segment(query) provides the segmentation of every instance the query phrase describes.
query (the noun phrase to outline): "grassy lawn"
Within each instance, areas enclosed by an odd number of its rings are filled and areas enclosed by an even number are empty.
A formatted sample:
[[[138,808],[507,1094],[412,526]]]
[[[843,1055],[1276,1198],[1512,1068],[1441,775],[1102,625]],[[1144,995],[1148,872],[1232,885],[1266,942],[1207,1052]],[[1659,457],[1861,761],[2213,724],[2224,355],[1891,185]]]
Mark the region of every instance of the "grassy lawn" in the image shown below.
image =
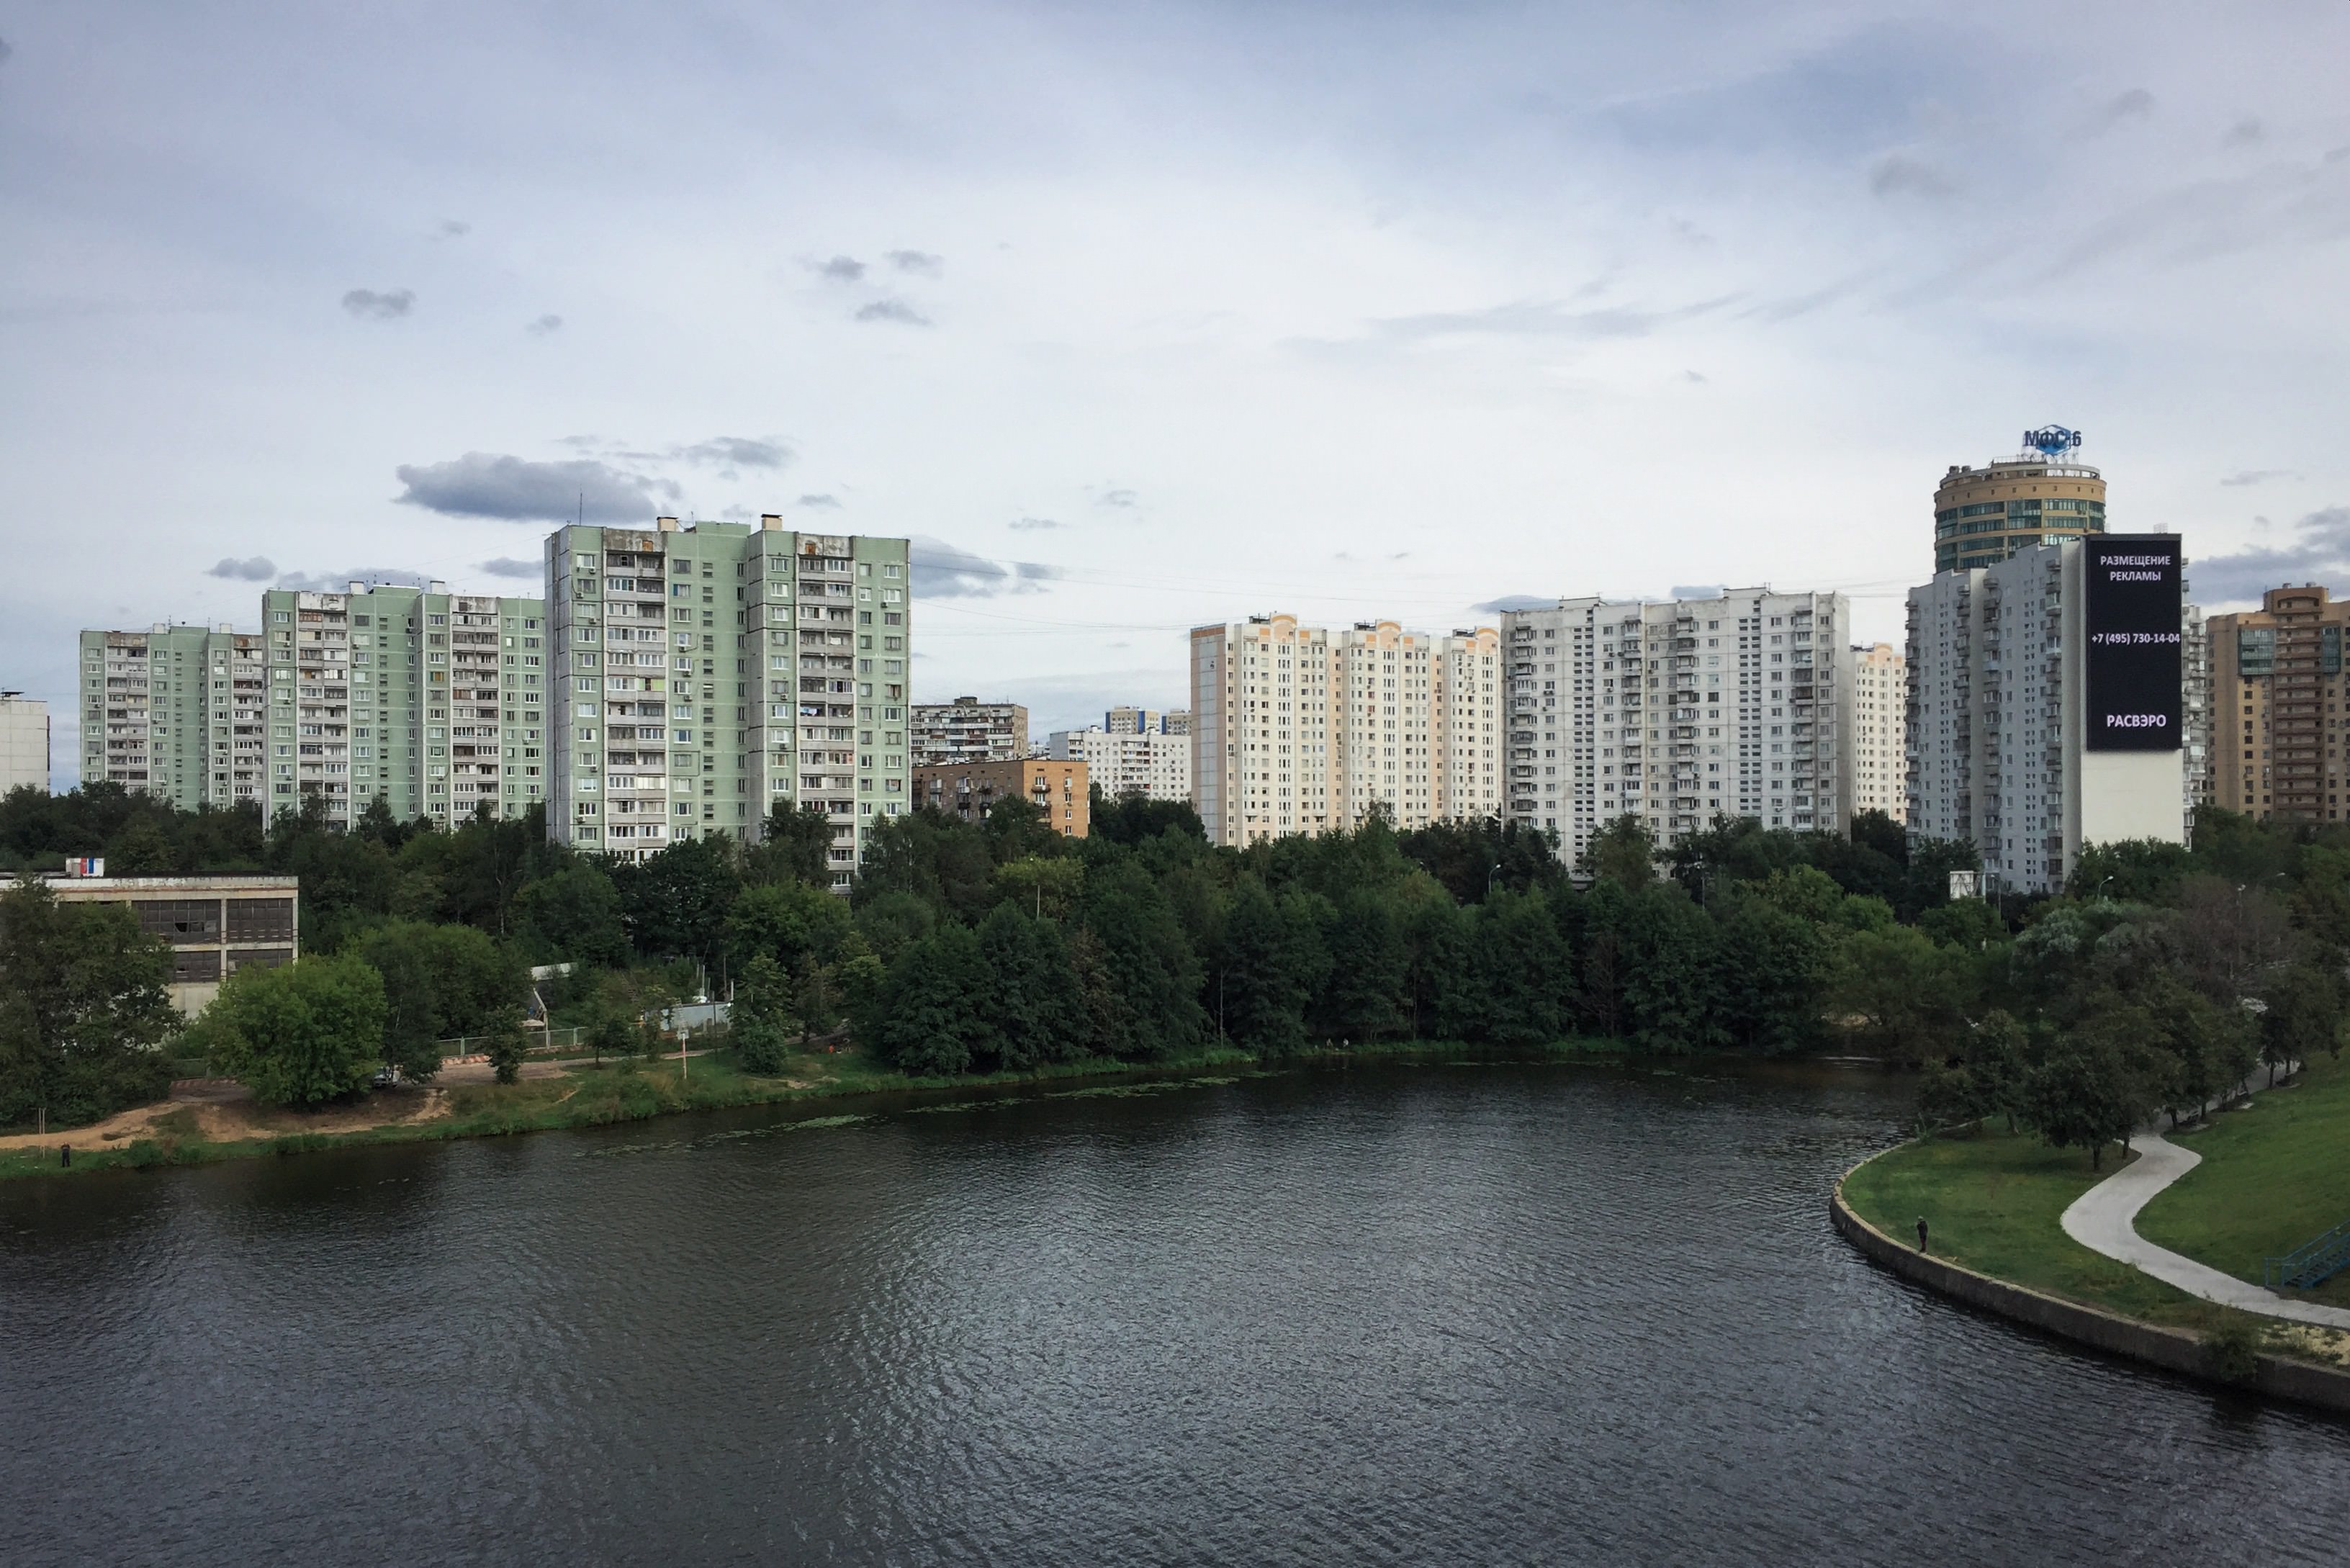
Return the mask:
[[[2263,1257],[2278,1255],[2350,1219],[2350,1072],[2339,1062],[2320,1057],[2295,1086],[2256,1094],[2251,1110],[2220,1113],[2206,1130],[2173,1135],[2175,1141],[2199,1153],[2202,1162],[2149,1203],[2137,1220],[2139,1233],[2150,1241],[2253,1282],[2261,1281]],[[2291,1293],[2334,1304],[2350,1305],[2350,1270],[2312,1293]]]
[[[1914,1242],[1916,1220],[1927,1218],[1933,1252],[1979,1272],[2153,1323],[2204,1329],[2229,1314],[2074,1242],[2061,1229],[2060,1215],[2076,1197],[2118,1168],[2110,1148],[2103,1170],[2093,1171],[2085,1153],[2053,1149],[2031,1136],[1988,1131],[1976,1137],[1943,1137],[1904,1146],[1862,1166],[1845,1184],[1846,1199],[1859,1215],[1898,1240]]]

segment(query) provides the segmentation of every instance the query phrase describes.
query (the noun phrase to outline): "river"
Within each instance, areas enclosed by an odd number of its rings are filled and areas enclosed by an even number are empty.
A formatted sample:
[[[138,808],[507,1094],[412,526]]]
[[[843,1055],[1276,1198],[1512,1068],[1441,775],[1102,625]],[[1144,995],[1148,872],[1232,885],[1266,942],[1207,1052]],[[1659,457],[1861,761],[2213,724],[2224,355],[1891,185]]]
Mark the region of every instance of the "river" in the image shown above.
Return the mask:
[[[2350,1423],[2244,1400],[2078,1351],[1927,1296],[1871,1268],[1829,1231],[1824,1202],[1835,1172],[1893,1137],[1906,1090],[1861,1075],[1457,1065],[1294,1072],[918,1106],[771,1108],[611,1129],[6,1183],[0,1197],[0,1553],[8,1564],[420,1563],[1594,1564],[2341,1563],[2350,1536]]]

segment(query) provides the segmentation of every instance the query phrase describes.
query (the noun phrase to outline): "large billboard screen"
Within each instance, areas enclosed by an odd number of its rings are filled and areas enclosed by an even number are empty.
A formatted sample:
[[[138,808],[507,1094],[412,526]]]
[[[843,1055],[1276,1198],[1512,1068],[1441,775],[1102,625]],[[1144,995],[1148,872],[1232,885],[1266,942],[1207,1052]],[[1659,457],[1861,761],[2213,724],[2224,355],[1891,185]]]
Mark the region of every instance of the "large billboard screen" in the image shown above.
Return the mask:
[[[2093,751],[2172,751],[2182,747],[2181,543],[2177,535],[2091,535],[2083,537],[2085,600],[2085,749]]]

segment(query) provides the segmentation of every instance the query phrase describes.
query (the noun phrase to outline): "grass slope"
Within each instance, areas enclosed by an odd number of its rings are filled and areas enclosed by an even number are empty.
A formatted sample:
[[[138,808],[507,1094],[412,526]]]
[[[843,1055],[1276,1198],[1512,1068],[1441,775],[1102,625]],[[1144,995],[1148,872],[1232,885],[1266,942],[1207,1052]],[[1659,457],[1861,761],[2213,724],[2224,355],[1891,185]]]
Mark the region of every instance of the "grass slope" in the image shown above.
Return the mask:
[[[2307,1067],[2298,1085],[2257,1094],[2249,1111],[2221,1113],[2204,1130],[2172,1135],[2174,1141],[2200,1154],[2202,1162],[2147,1204],[2136,1223],[2142,1237],[2254,1283],[2262,1280],[2263,1258],[2282,1253],[2350,1219],[2350,1074],[2339,1061],[2321,1059]],[[2314,1301],[2350,1305],[2350,1270],[2314,1292],[2295,1293]]]
[[[2072,1241],[2062,1230],[2059,1217],[2075,1198],[2118,1168],[2110,1149],[2101,1170],[2092,1170],[2085,1153],[2051,1148],[2032,1136],[1987,1131],[1978,1136],[1937,1137],[1899,1147],[1860,1167],[1845,1183],[1845,1196],[1851,1208],[1880,1230],[1903,1241],[1914,1241],[1916,1220],[1926,1217],[1935,1254],[1987,1275],[2152,1323],[2207,1328],[2225,1313]]]

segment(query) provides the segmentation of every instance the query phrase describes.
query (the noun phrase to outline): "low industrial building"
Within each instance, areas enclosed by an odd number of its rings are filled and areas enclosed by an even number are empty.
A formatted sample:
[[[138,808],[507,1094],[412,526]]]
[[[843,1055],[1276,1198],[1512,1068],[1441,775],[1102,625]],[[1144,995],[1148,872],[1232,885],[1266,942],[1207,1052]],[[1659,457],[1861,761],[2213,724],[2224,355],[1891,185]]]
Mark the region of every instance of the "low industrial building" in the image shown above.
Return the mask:
[[[292,876],[47,877],[44,880],[61,903],[126,903],[145,932],[170,943],[174,957],[170,998],[180,1012],[192,1017],[213,1000],[226,976],[248,966],[271,967],[290,963],[298,956],[298,877]]]

